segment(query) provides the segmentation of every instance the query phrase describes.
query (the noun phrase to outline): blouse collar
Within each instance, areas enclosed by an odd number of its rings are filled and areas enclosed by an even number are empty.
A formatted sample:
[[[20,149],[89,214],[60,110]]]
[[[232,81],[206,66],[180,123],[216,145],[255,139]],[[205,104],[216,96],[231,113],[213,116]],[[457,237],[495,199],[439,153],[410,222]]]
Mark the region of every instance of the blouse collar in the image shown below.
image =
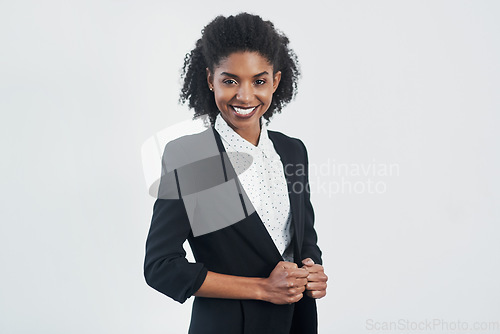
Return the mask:
[[[266,124],[263,122],[262,117],[260,119],[261,129],[257,146],[254,145],[242,137],[229,126],[219,113],[216,118],[214,127],[226,143],[231,147],[231,151],[245,152],[253,156],[262,151],[267,158],[276,158],[277,154],[271,141],[268,136],[268,132]]]

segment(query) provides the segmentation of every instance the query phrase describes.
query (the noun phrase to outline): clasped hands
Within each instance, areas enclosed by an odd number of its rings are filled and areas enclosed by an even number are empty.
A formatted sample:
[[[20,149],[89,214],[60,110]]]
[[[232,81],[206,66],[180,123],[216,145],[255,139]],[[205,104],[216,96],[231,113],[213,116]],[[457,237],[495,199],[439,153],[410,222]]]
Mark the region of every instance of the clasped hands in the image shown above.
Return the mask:
[[[312,259],[307,258],[302,261],[303,266],[299,269],[296,263],[280,261],[273,270],[267,280],[267,295],[265,299],[270,302],[277,304],[289,304],[297,302],[303,297],[303,293],[312,298],[319,299],[326,295],[327,282],[328,278],[324,271],[323,265],[315,264]]]

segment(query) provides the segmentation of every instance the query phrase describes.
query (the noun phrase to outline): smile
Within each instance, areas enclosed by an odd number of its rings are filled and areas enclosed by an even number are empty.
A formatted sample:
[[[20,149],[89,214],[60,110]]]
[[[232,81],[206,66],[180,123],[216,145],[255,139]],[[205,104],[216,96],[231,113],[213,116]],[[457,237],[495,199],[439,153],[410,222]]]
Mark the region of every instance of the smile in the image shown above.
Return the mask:
[[[236,115],[240,116],[249,117],[252,115],[255,110],[256,110],[257,106],[246,108],[239,107],[235,106],[231,106]]]

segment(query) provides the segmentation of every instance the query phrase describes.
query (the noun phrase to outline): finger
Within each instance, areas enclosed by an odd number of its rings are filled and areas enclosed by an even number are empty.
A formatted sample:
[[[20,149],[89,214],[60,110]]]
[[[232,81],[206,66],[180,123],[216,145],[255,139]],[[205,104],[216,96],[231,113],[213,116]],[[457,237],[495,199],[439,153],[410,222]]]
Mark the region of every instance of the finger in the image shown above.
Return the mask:
[[[283,267],[285,269],[291,269],[298,268],[297,264],[292,262],[282,261],[281,260],[278,264],[278,265]]]
[[[291,270],[288,272],[289,276],[300,278],[307,278],[310,274],[308,270],[303,268],[296,268],[292,270]]]
[[[299,287],[304,286],[309,283],[307,279],[308,278],[297,278],[297,279],[290,281],[290,285],[293,285],[293,287]]]
[[[303,295],[302,293],[298,293],[298,294],[294,296],[289,299],[290,300],[290,304],[298,302],[301,298],[302,300]]]
[[[326,290],[327,286],[327,283],[325,282],[310,282],[305,286],[306,290],[315,291],[319,291]]]
[[[310,282],[308,280],[307,278],[297,278],[296,280],[299,285],[305,285]]]
[[[302,260],[302,264],[307,265],[305,266],[310,266],[314,265],[314,261],[310,258],[307,258]]]
[[[324,271],[324,267],[322,265],[316,264],[314,264],[310,266],[305,266],[301,267],[306,269],[310,272],[315,272]]]
[[[305,285],[301,285],[303,286],[296,286],[292,288],[288,288],[288,291],[286,293],[290,296],[294,296],[300,293],[303,293],[306,289]]]
[[[304,286],[310,282],[306,279],[308,278],[299,278],[293,279],[295,278],[291,278],[286,281],[286,287],[289,288],[299,287]]]
[[[323,272],[311,272],[307,277],[308,281],[311,282],[324,282],[328,281],[328,276]]]
[[[316,299],[318,299],[323,298],[326,294],[326,290],[320,291],[312,291],[306,290],[305,294],[309,297]]]
[[[302,285],[302,286],[295,288],[294,292],[298,294],[299,293],[304,293],[302,292],[306,291],[306,289],[305,285]]]

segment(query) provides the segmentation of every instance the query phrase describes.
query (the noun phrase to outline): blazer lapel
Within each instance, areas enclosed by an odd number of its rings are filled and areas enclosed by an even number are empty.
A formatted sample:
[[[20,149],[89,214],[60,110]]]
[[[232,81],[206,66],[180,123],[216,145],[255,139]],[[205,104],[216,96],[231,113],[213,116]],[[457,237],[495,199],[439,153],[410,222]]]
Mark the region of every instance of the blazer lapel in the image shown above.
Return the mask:
[[[242,236],[243,239],[247,241],[248,245],[267,262],[275,264],[274,263],[284,260],[283,259],[267,229],[261,219],[256,210],[246,218],[239,222],[230,226],[235,231]],[[218,148],[220,153],[226,153],[226,152],[219,133],[218,133],[213,126],[212,128]],[[230,175],[236,175],[233,165],[229,163],[226,167],[232,169],[227,173]],[[238,178],[236,177],[237,181],[240,185],[241,191],[245,192]]]
[[[298,162],[293,160],[293,152],[290,148],[290,145],[278,139],[273,131],[268,131],[269,137],[273,143],[276,150],[281,159],[283,166],[288,189],[290,204],[290,208],[292,215],[292,223],[294,227],[294,232],[293,236],[294,244],[294,254],[295,260],[300,262],[300,249],[298,246],[302,244],[303,221],[299,219],[300,215],[299,211],[301,207],[300,204],[300,196],[294,188],[295,183],[299,181],[296,170]]]

